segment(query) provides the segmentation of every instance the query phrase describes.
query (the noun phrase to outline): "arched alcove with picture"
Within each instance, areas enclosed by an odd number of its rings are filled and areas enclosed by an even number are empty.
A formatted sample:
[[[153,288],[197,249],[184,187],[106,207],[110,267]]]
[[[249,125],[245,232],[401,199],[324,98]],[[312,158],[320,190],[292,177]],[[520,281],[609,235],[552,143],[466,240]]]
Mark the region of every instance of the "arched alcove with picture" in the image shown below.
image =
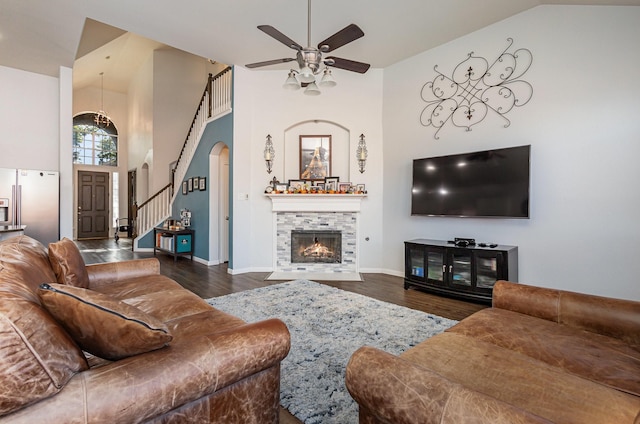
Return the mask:
[[[349,181],[350,175],[350,131],[342,125],[331,121],[321,120],[301,121],[284,130],[283,174],[285,178],[284,184],[290,180],[313,179],[311,175],[304,173],[305,163],[309,164],[311,157],[305,158],[313,155],[314,148],[305,149],[301,142],[301,137],[311,143],[321,145],[328,150],[328,158],[330,158],[330,165],[327,177],[338,177],[342,181]]]

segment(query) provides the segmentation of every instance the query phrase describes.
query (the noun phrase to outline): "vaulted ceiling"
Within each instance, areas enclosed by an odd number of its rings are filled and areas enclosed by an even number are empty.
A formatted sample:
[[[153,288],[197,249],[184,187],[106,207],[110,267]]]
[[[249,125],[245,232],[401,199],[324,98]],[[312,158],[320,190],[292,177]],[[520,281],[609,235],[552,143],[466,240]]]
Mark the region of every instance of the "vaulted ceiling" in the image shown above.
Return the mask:
[[[55,0],[0,0],[0,65],[57,77],[60,66],[74,67],[74,85],[100,84],[97,70],[104,67],[99,62],[109,55],[109,82],[105,81],[105,88],[121,91],[128,74],[144,59],[147,52],[166,45],[223,63],[241,65],[254,62],[295,56],[295,52],[257,29],[257,25],[270,24],[303,46],[307,44],[307,0],[196,0],[181,2],[173,0]],[[332,55],[369,63],[375,68],[385,67],[541,4],[595,5],[640,5],[639,0],[349,0],[312,0],[311,45],[316,44],[351,23],[356,23],[365,33],[364,37],[336,50]]]

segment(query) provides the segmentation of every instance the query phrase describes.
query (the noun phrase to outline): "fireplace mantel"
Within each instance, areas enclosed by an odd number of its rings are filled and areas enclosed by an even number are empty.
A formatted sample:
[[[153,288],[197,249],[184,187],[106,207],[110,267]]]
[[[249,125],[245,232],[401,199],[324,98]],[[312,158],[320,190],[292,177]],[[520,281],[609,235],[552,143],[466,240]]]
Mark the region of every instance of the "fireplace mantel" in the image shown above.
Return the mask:
[[[266,196],[272,199],[272,212],[360,212],[362,199],[366,197],[366,194],[271,194]]]

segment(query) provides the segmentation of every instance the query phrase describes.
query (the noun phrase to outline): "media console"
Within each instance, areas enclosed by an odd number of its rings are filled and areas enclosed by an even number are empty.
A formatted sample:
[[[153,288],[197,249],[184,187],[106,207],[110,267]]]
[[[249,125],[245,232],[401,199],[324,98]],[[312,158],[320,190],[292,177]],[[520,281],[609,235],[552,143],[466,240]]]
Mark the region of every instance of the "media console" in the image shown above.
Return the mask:
[[[154,257],[157,251],[161,251],[173,256],[175,262],[177,261],[177,257],[181,255],[190,255],[192,261],[195,247],[194,240],[195,234],[194,230],[188,229],[172,230],[156,227],[154,229]]]
[[[413,287],[434,293],[446,295],[484,303],[491,303],[493,287],[496,281],[501,279],[516,282],[518,278],[517,247],[513,246],[491,244],[459,246],[446,241],[423,239],[405,241],[405,274],[404,285],[405,289]]]

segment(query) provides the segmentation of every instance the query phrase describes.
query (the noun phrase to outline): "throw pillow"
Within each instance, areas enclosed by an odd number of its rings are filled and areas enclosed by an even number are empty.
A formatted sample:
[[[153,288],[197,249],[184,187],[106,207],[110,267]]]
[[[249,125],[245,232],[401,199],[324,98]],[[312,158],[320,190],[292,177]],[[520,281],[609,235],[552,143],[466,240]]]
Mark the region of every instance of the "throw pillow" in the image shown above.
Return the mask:
[[[133,306],[120,301],[108,295],[86,289],[60,284],[45,284],[40,284],[39,295],[42,303],[46,308],[62,325],[83,350],[105,359],[116,360],[161,348],[167,345],[173,339],[166,326],[159,320]]]
[[[71,240],[66,237],[57,242],[49,244],[48,251],[50,263],[56,275],[58,283],[78,287],[89,288],[89,278],[84,261],[76,244]]]

